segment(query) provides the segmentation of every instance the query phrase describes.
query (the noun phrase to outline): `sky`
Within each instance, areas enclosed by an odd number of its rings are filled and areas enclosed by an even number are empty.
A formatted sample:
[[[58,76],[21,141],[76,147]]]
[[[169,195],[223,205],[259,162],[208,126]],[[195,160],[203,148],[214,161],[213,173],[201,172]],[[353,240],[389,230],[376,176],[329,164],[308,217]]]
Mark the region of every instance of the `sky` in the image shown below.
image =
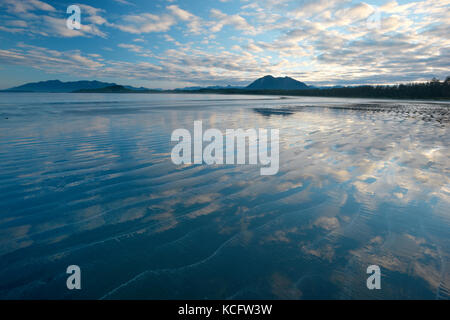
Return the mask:
[[[246,85],[258,78],[270,74],[274,76],[290,76],[309,85],[324,86],[336,85],[385,84],[429,80],[434,77],[442,80],[450,74],[450,0],[394,1],[304,0],[100,0],[79,2],[28,0],[0,0],[0,90],[28,82],[58,79],[64,81],[97,80],[144,87],[169,89],[191,86],[226,85]],[[79,5],[81,29],[68,29],[67,19],[72,15],[66,11],[70,5]]]

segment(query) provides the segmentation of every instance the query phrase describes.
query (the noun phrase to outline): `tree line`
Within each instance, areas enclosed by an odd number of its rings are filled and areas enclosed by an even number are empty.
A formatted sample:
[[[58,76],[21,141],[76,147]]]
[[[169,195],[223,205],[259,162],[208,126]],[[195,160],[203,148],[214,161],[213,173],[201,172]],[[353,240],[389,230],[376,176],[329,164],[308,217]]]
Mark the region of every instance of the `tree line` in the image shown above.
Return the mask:
[[[201,89],[187,92],[194,93],[213,93],[236,94],[255,94],[303,96],[338,97],[369,98],[411,99],[450,99],[450,76],[443,81],[434,78],[430,81],[422,83],[410,83],[394,85],[379,85],[373,86],[369,85],[327,88],[314,88],[298,90],[259,90],[237,89]]]

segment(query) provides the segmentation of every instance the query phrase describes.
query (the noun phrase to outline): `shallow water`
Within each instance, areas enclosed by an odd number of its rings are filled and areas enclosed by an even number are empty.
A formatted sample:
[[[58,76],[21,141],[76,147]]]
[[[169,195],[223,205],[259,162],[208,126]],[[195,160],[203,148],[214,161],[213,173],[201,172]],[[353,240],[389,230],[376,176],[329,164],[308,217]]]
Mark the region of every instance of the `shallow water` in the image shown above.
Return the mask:
[[[244,299],[248,298],[265,299],[398,299],[448,299],[450,287],[450,153],[450,104],[445,102],[376,101],[363,99],[295,98],[255,96],[132,94],[31,94],[1,93],[0,98],[0,298],[55,298]],[[278,128],[280,132],[280,170],[276,176],[260,176],[260,165],[208,165],[175,166],[170,159],[172,131],[178,127],[192,131],[194,120],[202,120],[204,128],[232,129],[243,128]],[[66,267],[79,264],[82,274],[82,290],[66,289]],[[375,264],[381,267],[381,290],[367,290],[367,267]]]

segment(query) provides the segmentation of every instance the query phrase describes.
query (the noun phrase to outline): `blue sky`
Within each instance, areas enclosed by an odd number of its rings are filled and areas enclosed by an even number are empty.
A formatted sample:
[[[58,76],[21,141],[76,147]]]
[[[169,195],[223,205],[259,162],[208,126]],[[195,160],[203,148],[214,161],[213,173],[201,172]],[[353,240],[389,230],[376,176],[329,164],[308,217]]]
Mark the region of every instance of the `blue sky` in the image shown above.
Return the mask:
[[[109,0],[76,2],[28,0],[0,0],[0,88],[6,88],[27,82],[54,79],[69,81],[91,79],[156,88],[171,88],[199,85],[244,85],[259,77],[269,74],[276,76],[289,76],[313,85],[389,84],[401,82],[429,80],[433,77],[444,78],[450,74],[450,0],[396,1],[306,0],[263,0],[259,1],[245,0]],[[71,30],[66,26],[67,6],[77,4],[81,10],[81,30]]]

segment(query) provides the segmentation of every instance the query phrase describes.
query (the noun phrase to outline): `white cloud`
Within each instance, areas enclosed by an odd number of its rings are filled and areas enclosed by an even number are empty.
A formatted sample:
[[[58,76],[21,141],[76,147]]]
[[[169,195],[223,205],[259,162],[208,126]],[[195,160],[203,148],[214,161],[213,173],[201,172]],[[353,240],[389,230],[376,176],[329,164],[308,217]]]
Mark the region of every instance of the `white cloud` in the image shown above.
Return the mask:
[[[37,10],[51,12],[57,11],[54,7],[42,1],[36,0],[2,0],[2,3],[0,3],[0,6],[6,7],[8,12],[18,14],[23,13],[27,13],[31,11],[39,11]]]
[[[127,5],[135,6],[135,4],[125,0],[112,0],[120,4]]]
[[[85,5],[80,4],[83,15],[81,29],[77,30],[67,29],[65,11],[63,16],[55,12],[53,7],[37,0],[25,1],[27,2],[6,0],[3,4],[7,7],[7,11],[11,14],[10,19],[0,21],[5,25],[0,25],[0,30],[12,33],[20,33],[45,36],[68,37],[75,37],[86,36],[84,37],[99,36],[104,38],[108,35],[99,29],[98,25],[109,25],[105,18],[100,15],[104,10]],[[31,11],[38,10],[45,11],[45,14],[37,14]]]
[[[365,3],[360,3],[351,7],[338,10],[334,15],[335,19],[336,17],[335,24],[338,25],[346,25],[350,24],[355,23],[363,19],[366,19],[375,12],[375,9],[371,6]]]
[[[168,14],[157,15],[149,13],[144,13],[137,15],[128,15],[123,17],[123,24],[119,24],[114,26],[122,31],[131,33],[136,34],[148,33],[153,32],[164,32],[169,30],[176,22],[173,16],[167,15]]]
[[[129,44],[118,44],[118,47],[124,48],[129,50],[130,51],[138,53],[142,52],[142,47],[137,45]]]
[[[30,66],[36,69],[44,70],[45,72],[62,73],[75,73],[79,74],[84,72],[97,70],[104,66],[104,64],[94,59],[91,59],[83,55],[78,51],[68,51],[62,52],[45,48],[23,44],[19,44],[18,49],[0,50],[0,62],[8,64]]]
[[[308,0],[301,3],[299,7],[292,12],[293,15],[298,18],[309,18],[315,15],[321,15],[326,16],[330,10],[334,10],[339,7],[343,7],[350,0]]]
[[[185,10],[181,9],[177,6],[176,5],[172,5],[167,7],[168,10],[176,17],[180,20],[187,22],[188,22],[188,26],[191,32],[196,34],[200,33],[201,29],[201,20],[200,18]]]
[[[246,19],[241,16],[237,14],[232,15],[228,15],[216,9],[211,9],[211,16],[216,20],[212,24],[211,32],[217,32],[221,31],[224,26],[230,25],[239,30],[243,31],[244,34],[256,34],[256,29],[246,21]]]
[[[122,21],[114,26],[122,31],[135,34],[139,34],[155,32],[165,32],[170,30],[174,26],[180,22],[186,23],[191,33],[198,34],[201,30],[201,19],[198,17],[187,11],[182,9],[175,5],[169,5],[166,12],[160,14],[144,13],[133,15],[126,15],[122,17]]]
[[[66,25],[66,19],[62,18],[57,18],[49,16],[41,16],[41,22],[44,27],[43,29],[41,25],[42,30],[45,30],[45,34],[48,35],[64,37],[92,36],[106,37],[106,34],[99,29],[95,24],[82,24],[80,31],[75,29],[74,30],[68,29]]]

